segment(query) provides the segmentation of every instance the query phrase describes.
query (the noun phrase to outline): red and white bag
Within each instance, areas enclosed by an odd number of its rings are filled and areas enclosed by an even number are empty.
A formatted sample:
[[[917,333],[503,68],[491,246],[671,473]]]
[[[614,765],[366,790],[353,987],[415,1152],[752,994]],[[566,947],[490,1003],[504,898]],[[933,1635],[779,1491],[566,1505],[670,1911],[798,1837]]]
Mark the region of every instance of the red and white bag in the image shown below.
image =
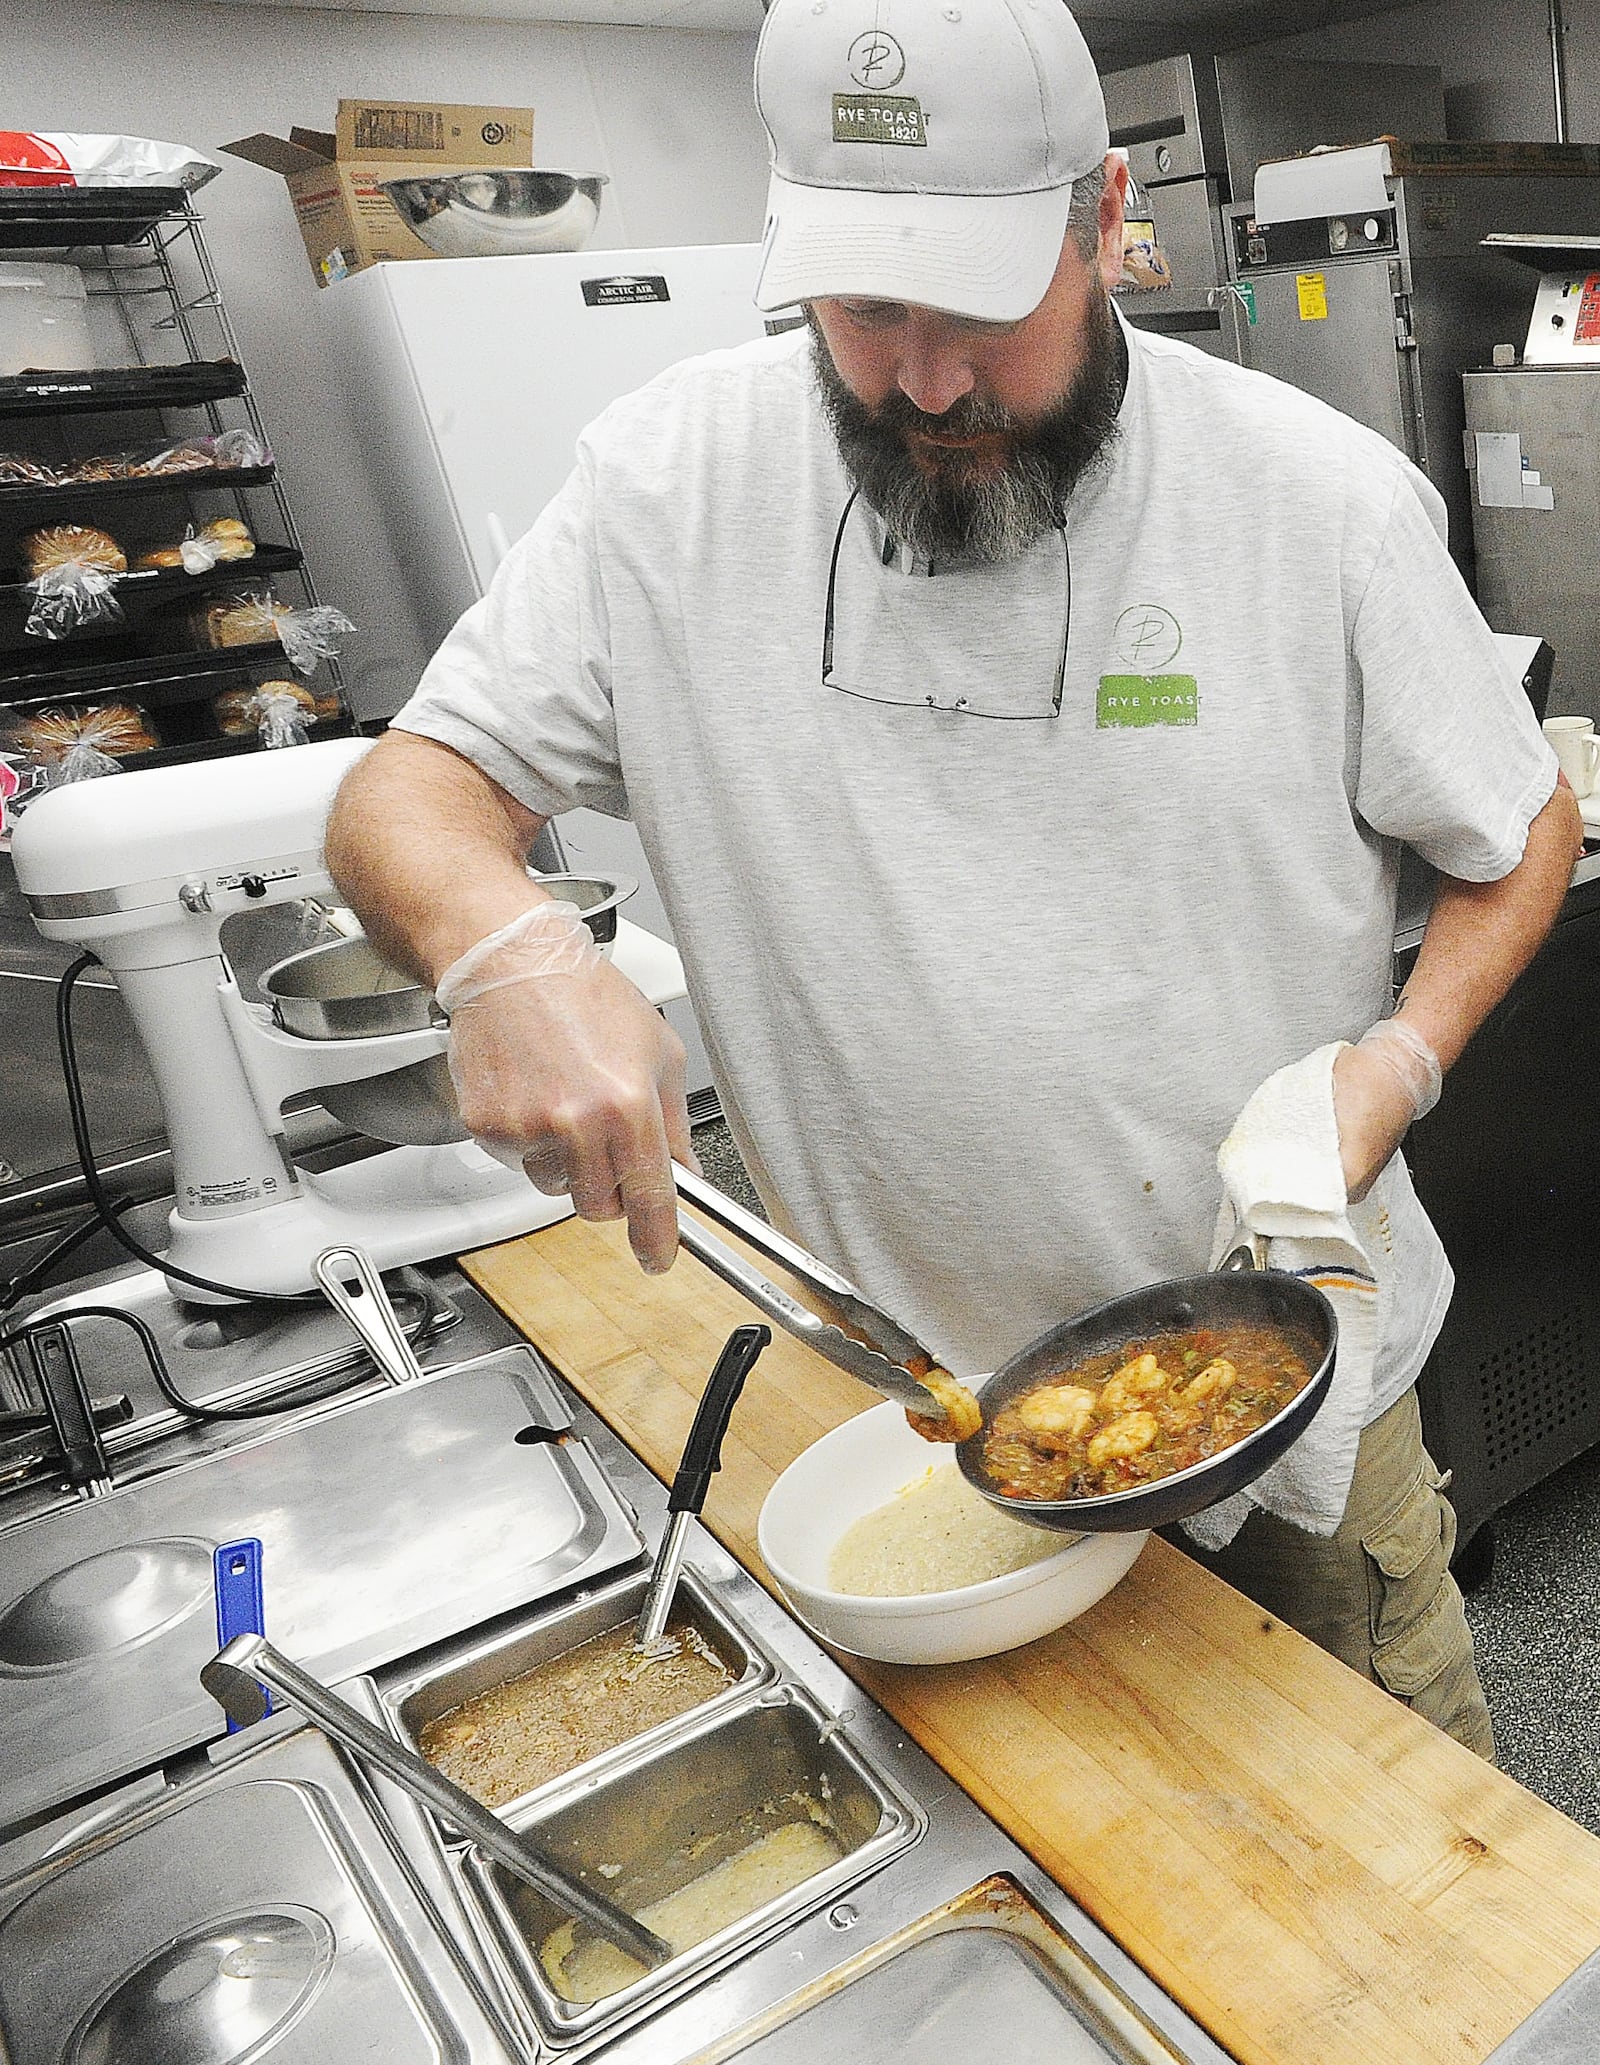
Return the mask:
[[[0,131],[0,187],[66,187],[153,186],[195,189],[211,180],[222,168],[188,147],[150,139],[113,135]]]

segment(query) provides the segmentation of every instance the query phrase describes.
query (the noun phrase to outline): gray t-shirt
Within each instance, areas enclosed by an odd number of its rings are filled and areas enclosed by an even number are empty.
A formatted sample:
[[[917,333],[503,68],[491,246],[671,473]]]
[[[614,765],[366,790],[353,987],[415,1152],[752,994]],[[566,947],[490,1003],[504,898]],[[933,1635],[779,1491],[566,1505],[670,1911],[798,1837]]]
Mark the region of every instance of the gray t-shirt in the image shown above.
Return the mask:
[[[585,805],[634,818],[672,920],[728,1120],[774,1218],[920,1333],[959,1372],[983,1372],[1071,1311],[1153,1279],[1204,1268],[1218,1200],[1215,1149],[1265,1077],[1331,1039],[1355,1039],[1388,1008],[1399,841],[1451,876],[1490,882],[1516,866],[1556,764],[1442,545],[1439,497],[1388,443],[1295,390],[1166,340],[1130,332],[1130,377],[1114,459],[1076,492],[1066,525],[1012,565],[931,579],[883,563],[871,514],[859,502],[840,531],[849,488],[817,400],[803,333],[690,360],[613,406],[583,437],[571,479],[441,648],[396,724],[454,746],[539,814]],[[1370,1418],[1411,1383],[1442,1320],[1450,1274],[1398,1160],[1366,1215],[1388,1283]],[[830,687],[822,676],[831,561],[835,571]]]

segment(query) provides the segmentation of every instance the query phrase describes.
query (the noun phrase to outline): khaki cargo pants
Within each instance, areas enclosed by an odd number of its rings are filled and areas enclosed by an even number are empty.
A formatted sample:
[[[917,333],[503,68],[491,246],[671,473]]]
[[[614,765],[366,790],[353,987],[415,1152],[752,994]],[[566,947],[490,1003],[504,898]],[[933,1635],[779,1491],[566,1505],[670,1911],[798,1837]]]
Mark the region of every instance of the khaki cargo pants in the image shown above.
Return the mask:
[[[1179,1530],[1172,1531],[1176,1544],[1241,1592],[1484,1757],[1494,1760],[1493,1728],[1478,1679],[1460,1592],[1447,1569],[1456,1538],[1455,1513],[1442,1492],[1442,1480],[1423,1448],[1417,1395],[1411,1390],[1362,1434],[1347,1511],[1334,1536],[1319,1538],[1255,1509],[1231,1544],[1215,1555],[1201,1550]]]

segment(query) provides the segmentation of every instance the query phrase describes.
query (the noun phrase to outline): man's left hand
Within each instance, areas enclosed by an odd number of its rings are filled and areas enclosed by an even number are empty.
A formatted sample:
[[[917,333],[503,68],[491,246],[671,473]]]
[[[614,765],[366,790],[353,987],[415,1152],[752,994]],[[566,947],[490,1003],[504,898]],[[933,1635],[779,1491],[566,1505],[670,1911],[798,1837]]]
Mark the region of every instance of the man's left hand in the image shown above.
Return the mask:
[[[1414,1103],[1409,1091],[1380,1057],[1353,1045],[1338,1053],[1333,1066],[1334,1109],[1338,1128],[1341,1159],[1348,1197],[1353,1204],[1363,1199],[1398,1148],[1414,1116]]]

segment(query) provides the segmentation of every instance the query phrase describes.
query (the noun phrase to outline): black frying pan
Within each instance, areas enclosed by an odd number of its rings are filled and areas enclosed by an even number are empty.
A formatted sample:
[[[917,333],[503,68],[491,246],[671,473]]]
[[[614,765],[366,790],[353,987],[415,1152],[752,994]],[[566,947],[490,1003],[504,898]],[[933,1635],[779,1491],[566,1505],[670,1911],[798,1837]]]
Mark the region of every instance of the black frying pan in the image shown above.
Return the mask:
[[[994,1505],[1028,1524],[1065,1533],[1151,1530],[1183,1519],[1242,1490],[1283,1454],[1307,1426],[1327,1396],[1335,1365],[1337,1322],[1332,1305],[1321,1292],[1295,1275],[1236,1266],[1232,1256],[1220,1271],[1162,1281],[1084,1311],[1042,1335],[977,1386],[986,1426],[955,1449],[966,1480]],[[1029,1500],[1005,1495],[988,1476],[983,1453],[985,1432],[999,1407],[1048,1378],[1096,1356],[1161,1332],[1267,1324],[1286,1336],[1313,1372],[1310,1382],[1265,1425],[1212,1458],[1150,1483],[1089,1499]]]

